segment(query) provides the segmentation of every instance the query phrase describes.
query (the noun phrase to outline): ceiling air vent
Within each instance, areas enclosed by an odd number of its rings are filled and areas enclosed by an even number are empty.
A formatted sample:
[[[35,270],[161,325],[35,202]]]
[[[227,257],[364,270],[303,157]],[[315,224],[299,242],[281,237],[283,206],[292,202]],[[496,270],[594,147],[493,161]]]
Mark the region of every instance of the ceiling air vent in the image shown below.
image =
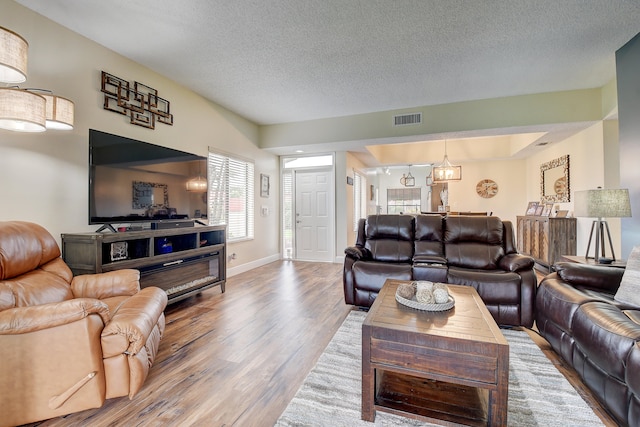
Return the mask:
[[[394,126],[400,126],[418,124],[422,124],[422,113],[407,113],[409,114],[395,115],[394,118]]]

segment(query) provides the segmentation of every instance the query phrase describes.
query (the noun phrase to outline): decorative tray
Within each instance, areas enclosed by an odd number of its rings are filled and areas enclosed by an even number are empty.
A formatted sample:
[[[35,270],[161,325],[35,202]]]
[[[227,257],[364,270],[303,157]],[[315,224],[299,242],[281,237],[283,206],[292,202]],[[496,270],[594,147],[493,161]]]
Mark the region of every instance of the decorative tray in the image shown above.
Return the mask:
[[[397,292],[395,296],[397,302],[411,308],[426,311],[444,311],[449,310],[455,306],[455,300],[450,294],[448,302],[439,304],[435,303],[431,304],[424,304],[419,302],[415,299],[415,295],[411,300],[401,297]]]

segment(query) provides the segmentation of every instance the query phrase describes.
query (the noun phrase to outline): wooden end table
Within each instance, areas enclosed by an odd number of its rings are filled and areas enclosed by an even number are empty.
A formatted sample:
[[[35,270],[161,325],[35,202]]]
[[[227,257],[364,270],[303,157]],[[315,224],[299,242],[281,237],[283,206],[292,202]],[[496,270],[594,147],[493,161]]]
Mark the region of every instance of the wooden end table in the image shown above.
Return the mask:
[[[362,420],[374,422],[376,409],[428,422],[447,425],[506,425],[509,365],[509,345],[474,288],[466,286],[448,285],[450,294],[455,298],[455,308],[444,312],[429,312],[412,309],[397,302],[395,296],[397,286],[403,281],[387,280],[371,308],[362,326]]]
[[[578,263],[588,265],[603,266],[607,267],[626,268],[626,260],[616,260],[611,263],[607,264],[599,263],[595,259],[591,258],[587,258],[583,256],[561,255],[560,261]]]

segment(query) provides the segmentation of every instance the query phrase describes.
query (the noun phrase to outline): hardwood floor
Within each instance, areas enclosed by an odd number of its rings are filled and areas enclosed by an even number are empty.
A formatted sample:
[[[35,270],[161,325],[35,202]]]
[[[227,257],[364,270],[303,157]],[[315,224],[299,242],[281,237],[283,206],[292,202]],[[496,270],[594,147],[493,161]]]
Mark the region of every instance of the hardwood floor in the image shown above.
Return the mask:
[[[155,363],[140,393],[131,401],[126,397],[107,400],[103,407],[37,423],[30,426],[208,426],[273,426],[352,307],[344,304],[342,284],[342,265],[338,264],[279,261],[230,278],[224,294],[217,288],[206,290],[201,294],[169,306],[166,311],[166,328]],[[615,425],[586,389],[540,337],[530,331],[533,338],[561,372],[565,374],[608,426]]]
[[[224,295],[218,287],[206,290],[202,294],[168,306],[166,310],[166,328],[155,363],[140,393],[131,402],[127,397],[108,400],[102,408],[89,410],[40,423],[42,427],[76,425],[109,426],[272,426],[286,407],[351,308],[344,303],[342,284],[342,264],[281,261],[229,278]]]

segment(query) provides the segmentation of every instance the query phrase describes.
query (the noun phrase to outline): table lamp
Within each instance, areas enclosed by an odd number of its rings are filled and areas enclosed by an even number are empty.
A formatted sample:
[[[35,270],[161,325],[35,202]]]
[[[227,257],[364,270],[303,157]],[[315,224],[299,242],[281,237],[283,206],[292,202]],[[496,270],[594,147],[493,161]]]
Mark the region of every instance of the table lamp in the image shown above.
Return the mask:
[[[631,209],[628,189],[603,189],[599,187],[593,190],[576,191],[574,195],[574,213],[576,217],[583,217],[598,218],[592,222],[590,235],[585,257],[586,259],[591,258],[600,263],[609,263],[616,260],[609,229],[608,224],[603,218],[614,218],[631,217]],[[612,258],[606,258],[605,245],[605,230],[607,236]],[[594,256],[590,257],[589,252],[594,235],[595,230],[595,247]]]

